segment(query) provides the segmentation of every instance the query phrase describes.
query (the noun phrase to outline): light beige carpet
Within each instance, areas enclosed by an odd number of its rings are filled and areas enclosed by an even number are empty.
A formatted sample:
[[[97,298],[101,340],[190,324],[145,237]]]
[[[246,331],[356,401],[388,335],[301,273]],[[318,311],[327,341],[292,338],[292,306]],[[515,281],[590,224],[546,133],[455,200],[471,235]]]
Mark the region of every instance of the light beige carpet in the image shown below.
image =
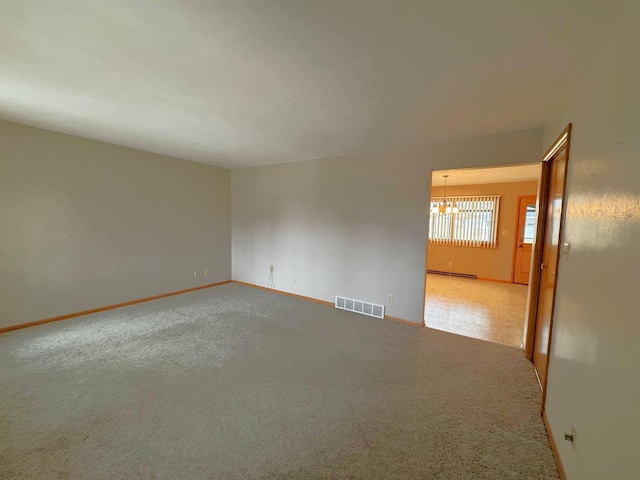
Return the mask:
[[[420,329],[351,313],[238,285],[228,285],[0,335],[0,479],[171,479],[310,478],[407,479],[557,479],[557,472],[540,414],[541,397],[532,368],[517,349],[428,329]]]

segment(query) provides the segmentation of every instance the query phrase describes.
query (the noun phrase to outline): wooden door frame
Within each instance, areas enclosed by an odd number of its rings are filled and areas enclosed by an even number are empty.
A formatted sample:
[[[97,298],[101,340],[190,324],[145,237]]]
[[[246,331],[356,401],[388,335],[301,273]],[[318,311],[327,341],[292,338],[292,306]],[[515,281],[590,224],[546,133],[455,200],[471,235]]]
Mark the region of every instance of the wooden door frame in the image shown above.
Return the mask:
[[[566,210],[566,185],[568,174],[568,166],[570,153],[571,135],[572,124],[570,122],[545,153],[542,158],[542,170],[538,190],[536,206],[537,212],[536,228],[532,250],[530,286],[527,304],[525,344],[524,353],[526,358],[533,361],[533,355],[540,289],[541,271],[539,267],[543,257],[545,234],[545,224],[548,211],[548,201],[551,167],[550,161],[562,147],[566,145],[566,166],[563,181],[563,200],[559,228],[559,241],[561,245],[563,238],[564,221]],[[555,287],[551,307],[551,315],[549,331],[549,351],[547,357],[545,383],[542,387],[543,391],[542,407],[543,411],[546,399],[549,361],[551,356],[551,348],[553,337],[553,319],[555,310],[556,291]],[[557,273],[560,255],[557,256],[555,268]]]
[[[511,283],[514,284],[515,276],[516,263],[517,251],[519,240],[520,212],[520,208],[522,199],[528,197],[534,197],[536,200],[536,206],[538,199],[537,195],[518,195],[518,198],[516,206],[516,220],[514,240],[513,249],[512,259],[511,278]],[[532,246],[532,252],[533,250],[533,244]],[[536,213],[537,216],[537,210]]]

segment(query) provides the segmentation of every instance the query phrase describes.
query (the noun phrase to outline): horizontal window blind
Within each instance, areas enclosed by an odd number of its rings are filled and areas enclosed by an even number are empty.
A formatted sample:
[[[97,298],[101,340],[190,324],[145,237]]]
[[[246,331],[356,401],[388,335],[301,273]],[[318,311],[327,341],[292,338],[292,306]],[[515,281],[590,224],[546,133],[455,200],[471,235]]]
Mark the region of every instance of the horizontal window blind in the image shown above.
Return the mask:
[[[497,247],[498,216],[500,199],[500,195],[491,195],[487,196],[463,196],[447,197],[446,206],[451,207],[452,213],[433,212],[444,202],[444,197],[435,197],[431,199],[429,227],[429,242],[437,244],[446,245],[493,248]]]

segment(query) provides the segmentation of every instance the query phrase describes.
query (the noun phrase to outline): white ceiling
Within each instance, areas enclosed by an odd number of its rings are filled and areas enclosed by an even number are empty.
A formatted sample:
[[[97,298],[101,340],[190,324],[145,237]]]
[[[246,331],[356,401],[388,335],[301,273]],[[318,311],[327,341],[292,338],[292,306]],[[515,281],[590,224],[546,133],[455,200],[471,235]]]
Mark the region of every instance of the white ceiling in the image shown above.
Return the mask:
[[[531,164],[485,168],[473,169],[475,168],[448,170],[441,170],[432,172],[432,186],[444,186],[444,175],[450,175],[447,179],[447,186],[484,184],[507,183],[533,181],[538,181],[541,167],[541,163]]]
[[[381,1],[353,0],[173,1],[0,0],[0,118],[201,162],[233,168],[293,161],[460,137],[542,126],[588,65],[591,50],[597,46],[604,19],[615,3],[601,0],[497,0]]]

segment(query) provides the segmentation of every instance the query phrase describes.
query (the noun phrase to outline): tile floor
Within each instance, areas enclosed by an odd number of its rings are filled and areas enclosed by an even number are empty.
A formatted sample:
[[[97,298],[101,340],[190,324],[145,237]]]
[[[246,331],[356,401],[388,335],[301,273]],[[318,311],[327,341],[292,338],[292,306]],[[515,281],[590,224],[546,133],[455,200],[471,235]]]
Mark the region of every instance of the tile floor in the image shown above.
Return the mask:
[[[427,327],[507,345],[519,347],[522,342],[527,291],[528,287],[523,285],[489,282],[470,279],[427,274],[425,321]]]

